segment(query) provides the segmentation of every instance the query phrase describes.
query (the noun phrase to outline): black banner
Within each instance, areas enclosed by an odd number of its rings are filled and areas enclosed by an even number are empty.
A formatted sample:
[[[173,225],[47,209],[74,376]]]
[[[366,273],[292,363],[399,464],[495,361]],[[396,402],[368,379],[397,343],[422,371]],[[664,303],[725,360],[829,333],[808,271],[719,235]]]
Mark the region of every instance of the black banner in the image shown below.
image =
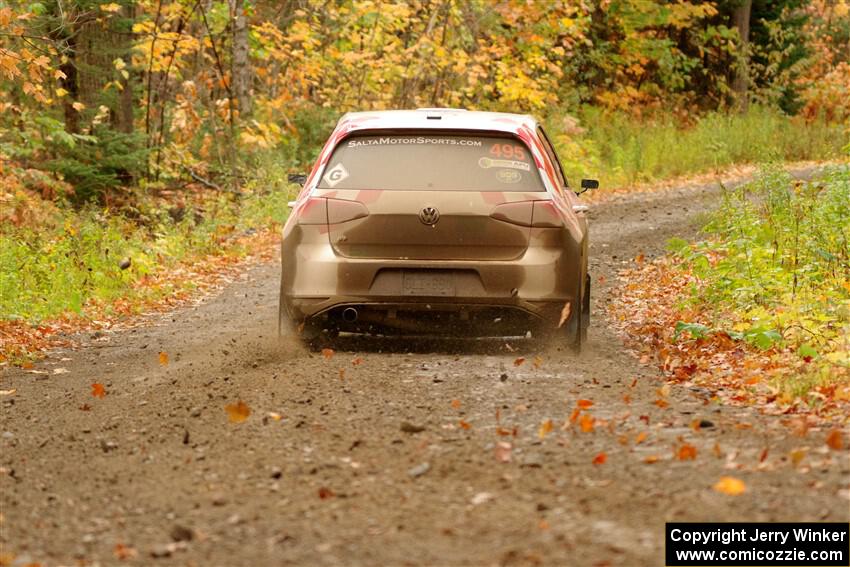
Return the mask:
[[[667,567],[695,567],[708,566],[755,567],[793,566],[806,567],[850,567],[850,524],[846,523],[666,523],[665,558]]]

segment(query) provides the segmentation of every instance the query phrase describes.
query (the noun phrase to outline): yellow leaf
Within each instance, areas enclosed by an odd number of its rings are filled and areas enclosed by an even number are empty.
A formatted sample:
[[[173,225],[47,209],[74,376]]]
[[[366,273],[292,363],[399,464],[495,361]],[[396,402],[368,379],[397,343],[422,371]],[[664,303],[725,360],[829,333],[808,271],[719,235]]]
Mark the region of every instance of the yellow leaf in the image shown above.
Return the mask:
[[[77,101],[72,104],[72,107],[78,112],[80,112],[86,108],[85,104],[82,103]]]
[[[56,95],[61,98],[62,97],[66,96],[68,93],[68,91],[63,88],[58,88],[56,91]]]
[[[108,13],[115,13],[119,11],[121,7],[119,4],[113,2],[113,3],[99,5],[99,9],[102,11]]]
[[[167,353],[165,352],[159,352],[158,359],[160,364],[166,367],[169,363],[169,357]]]
[[[732,496],[740,495],[746,491],[746,486],[743,481],[735,477],[723,476],[718,481],[713,487],[715,491]]]
[[[541,423],[538,432],[538,437],[541,439],[545,438],[546,435],[551,432],[553,428],[553,424],[551,420],[552,419],[548,419]]]
[[[232,423],[240,423],[245,421],[250,416],[251,410],[245,403],[240,400],[235,404],[226,405],[225,409],[228,415],[229,421]]]

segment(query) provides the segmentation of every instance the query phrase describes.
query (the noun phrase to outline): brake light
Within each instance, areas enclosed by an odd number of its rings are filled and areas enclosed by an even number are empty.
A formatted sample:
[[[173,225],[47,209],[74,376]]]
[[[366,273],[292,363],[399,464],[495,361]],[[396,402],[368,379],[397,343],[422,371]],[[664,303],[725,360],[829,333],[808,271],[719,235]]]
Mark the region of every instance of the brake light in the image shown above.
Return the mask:
[[[304,203],[296,212],[298,224],[305,225],[326,225],[328,221],[327,206],[327,199],[319,197],[310,197]]]
[[[369,215],[369,211],[365,205],[358,201],[354,201],[338,199],[329,199],[327,201],[327,214],[329,224],[336,224],[350,221],[365,217]]]
[[[538,200],[534,201],[527,201],[504,203],[496,206],[490,216],[495,219],[517,225],[544,228],[555,228],[564,226],[560,213],[551,200]]]

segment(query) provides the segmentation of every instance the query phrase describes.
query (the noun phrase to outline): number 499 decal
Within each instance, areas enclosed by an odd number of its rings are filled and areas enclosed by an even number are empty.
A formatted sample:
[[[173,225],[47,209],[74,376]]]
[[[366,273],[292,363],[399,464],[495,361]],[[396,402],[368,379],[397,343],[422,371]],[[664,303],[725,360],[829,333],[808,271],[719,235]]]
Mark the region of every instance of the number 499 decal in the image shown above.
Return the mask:
[[[513,159],[524,161],[526,161],[525,149],[521,146],[505,143],[503,144],[494,144],[489,151],[490,155],[500,158]]]

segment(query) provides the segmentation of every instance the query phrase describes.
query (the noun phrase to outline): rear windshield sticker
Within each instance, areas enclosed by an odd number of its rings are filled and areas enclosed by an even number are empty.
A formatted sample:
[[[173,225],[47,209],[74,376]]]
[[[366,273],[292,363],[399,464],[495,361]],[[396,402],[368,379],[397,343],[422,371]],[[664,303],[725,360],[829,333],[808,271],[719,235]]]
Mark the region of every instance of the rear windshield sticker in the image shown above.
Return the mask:
[[[496,158],[517,159],[515,160],[527,161],[526,153],[522,146],[515,145],[508,143],[504,143],[500,144],[495,144],[491,146],[489,153]]]
[[[498,167],[502,168],[519,169],[527,171],[530,171],[530,165],[527,163],[519,161],[498,159],[493,159],[485,157],[481,157],[478,162],[479,167],[484,168]]]
[[[510,169],[502,169],[497,172],[497,178],[500,182],[508,184],[514,184],[520,182],[522,178],[522,174],[516,170]]]
[[[368,146],[397,145],[451,145],[481,147],[483,144],[481,140],[471,139],[449,138],[442,138],[424,137],[420,136],[418,137],[386,137],[363,139],[353,139],[348,141],[346,145],[349,148]]]
[[[340,163],[332,168],[324,175],[323,179],[328,186],[333,187],[340,182],[349,177],[349,174],[345,167]]]

